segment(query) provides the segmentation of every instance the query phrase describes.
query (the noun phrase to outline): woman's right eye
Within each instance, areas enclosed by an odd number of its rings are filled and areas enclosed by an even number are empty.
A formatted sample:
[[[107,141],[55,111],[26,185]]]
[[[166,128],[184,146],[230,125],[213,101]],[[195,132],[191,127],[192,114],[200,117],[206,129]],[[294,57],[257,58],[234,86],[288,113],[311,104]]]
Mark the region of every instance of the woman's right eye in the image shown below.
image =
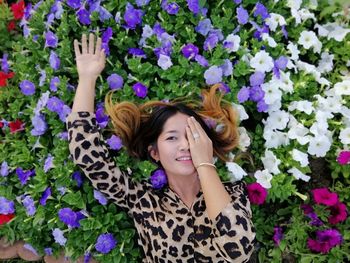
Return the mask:
[[[177,138],[174,136],[170,136],[169,138],[168,136],[166,140],[175,140]]]

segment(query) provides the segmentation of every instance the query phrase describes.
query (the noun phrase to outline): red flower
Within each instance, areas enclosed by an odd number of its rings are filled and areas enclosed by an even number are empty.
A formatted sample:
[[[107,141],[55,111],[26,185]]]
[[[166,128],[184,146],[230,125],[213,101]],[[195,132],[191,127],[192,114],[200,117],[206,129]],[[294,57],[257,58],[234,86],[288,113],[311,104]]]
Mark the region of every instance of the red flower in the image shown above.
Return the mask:
[[[345,204],[340,202],[339,202],[333,206],[329,207],[330,211],[331,211],[330,216],[327,221],[331,224],[336,224],[340,222],[345,221],[347,217],[347,209]]]
[[[8,222],[13,218],[14,218],[14,214],[8,214],[6,215],[0,214],[0,225],[4,224]]]
[[[0,71],[0,87],[5,87],[7,84],[7,79],[9,79],[13,77],[14,76],[14,72],[7,73]]]
[[[313,196],[314,199],[317,204],[322,204],[328,206],[332,206],[338,203],[338,195],[335,193],[331,192],[326,188],[318,188],[312,190]]]
[[[15,29],[16,25],[14,20],[13,20],[9,22],[7,26],[7,28],[8,32],[10,32]]]
[[[20,2],[12,4],[11,7],[12,12],[15,19],[15,20],[19,20],[22,19],[22,18],[24,14],[25,4],[23,0],[20,1]]]
[[[23,127],[23,123],[19,120],[14,121],[16,122],[9,122],[9,125],[11,133],[14,133],[20,131],[24,129]]]
[[[264,203],[266,199],[267,195],[267,190],[258,183],[254,183],[247,185],[248,196],[251,203],[259,205]]]
[[[3,122],[0,122],[0,128],[3,128],[4,124]]]

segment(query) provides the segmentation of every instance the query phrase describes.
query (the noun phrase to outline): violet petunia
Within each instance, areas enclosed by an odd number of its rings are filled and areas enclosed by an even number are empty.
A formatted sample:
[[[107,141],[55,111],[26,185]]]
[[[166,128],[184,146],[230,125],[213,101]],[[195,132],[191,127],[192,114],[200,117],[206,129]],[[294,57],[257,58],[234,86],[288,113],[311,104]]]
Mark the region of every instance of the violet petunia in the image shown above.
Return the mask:
[[[162,169],[158,169],[154,171],[151,176],[150,179],[152,186],[155,189],[160,189],[166,185],[168,181],[167,180],[167,176],[164,170]]]
[[[211,20],[207,18],[205,19],[200,21],[196,27],[195,26],[195,31],[203,35],[204,36],[206,36],[213,27],[211,23]]]
[[[249,93],[249,97],[251,101],[258,102],[264,98],[265,93],[260,86],[254,86],[250,88]]]
[[[110,88],[110,89],[114,90],[115,89],[120,89],[122,88],[124,83],[123,78],[119,75],[115,73],[111,74],[107,79],[107,82]]]
[[[102,106],[98,106],[95,113],[97,123],[100,127],[101,128],[105,128],[108,124],[109,119],[108,115],[106,115]]]
[[[116,247],[117,243],[117,242],[113,236],[112,234],[109,233],[105,234],[100,234],[95,245],[95,249],[99,252],[103,254],[106,254]]]
[[[1,68],[3,72],[8,73],[9,71],[8,56],[8,54],[6,53],[4,53],[2,58],[1,61]]]
[[[67,0],[67,5],[72,8],[75,9],[77,9],[81,7],[82,5],[82,4],[81,0]]]
[[[80,172],[78,171],[77,171],[72,174],[72,178],[76,181],[78,187],[81,187],[83,183],[83,178]]]
[[[50,85],[49,86],[51,91],[55,92],[57,91],[57,87],[60,85],[60,81],[59,77],[55,76],[57,77],[53,77],[50,82]]]
[[[3,177],[4,177],[8,176],[9,172],[9,167],[7,162],[5,161],[3,161],[1,165],[0,175]]]
[[[205,57],[201,55],[197,54],[195,57],[195,61],[200,65],[203,67],[208,67],[209,65],[209,63]]]
[[[34,170],[29,170],[25,171],[20,167],[16,169],[16,173],[19,179],[22,186],[26,184],[27,184],[28,181],[30,177],[35,175],[35,170],[33,169]]]
[[[211,85],[218,83],[222,81],[223,72],[221,68],[217,66],[211,66],[204,72],[204,76],[206,83],[206,84]]]
[[[64,105],[64,102],[62,100],[55,96],[50,97],[47,103],[47,107],[50,111],[58,113],[61,111]]]
[[[49,153],[46,159],[45,158],[44,167],[44,172],[46,173],[52,168],[53,168],[54,165],[53,164],[54,157],[50,154]]]
[[[128,53],[134,56],[143,58],[147,58],[146,54],[145,53],[142,49],[136,48],[129,48],[128,51]]]
[[[258,112],[267,112],[269,107],[268,104],[267,105],[264,99],[261,99],[261,100],[257,102],[257,108]]]
[[[49,59],[50,67],[54,70],[58,70],[60,66],[60,60],[57,54],[55,53],[57,52],[52,51],[51,50]]]
[[[149,4],[150,0],[136,0],[135,2],[138,7],[141,7]]]
[[[276,246],[278,246],[283,238],[284,237],[283,232],[281,227],[274,227],[274,231],[273,240]]]
[[[0,196],[0,214],[6,215],[11,214],[13,214],[15,212],[15,208],[14,203],[13,201],[9,200],[2,196]]]
[[[88,12],[85,8],[81,8],[77,13],[78,18],[79,22],[83,25],[90,25],[91,23],[90,15],[89,10]]]
[[[71,228],[75,228],[80,227],[80,225],[79,221],[84,218],[83,214],[79,212],[74,212],[72,209],[68,208],[63,208],[59,210],[58,214],[60,221],[61,221]]]
[[[256,18],[259,14],[263,20],[264,20],[269,17],[270,17],[270,13],[269,15],[267,8],[264,5],[259,2],[257,3],[256,4],[254,10],[254,15]]]
[[[100,191],[94,190],[94,198],[102,205],[106,205],[108,203],[107,199]]]
[[[166,5],[164,9],[168,14],[175,15],[178,13],[179,9],[180,8],[178,4],[174,2],[170,3],[166,4]]]
[[[67,240],[64,236],[64,235],[63,231],[58,228],[54,228],[56,229],[53,229],[52,234],[54,238],[55,242],[56,243],[61,244],[59,245],[63,246],[65,245]]]
[[[189,9],[192,13],[196,15],[197,14],[199,13],[200,9],[200,5],[199,0],[187,0],[187,4]]]
[[[248,87],[243,86],[239,91],[237,95],[237,98],[240,103],[244,103],[245,101],[249,100],[250,92],[250,88]]]
[[[237,15],[238,23],[243,25],[247,23],[248,23],[249,17],[249,15],[246,9],[245,9],[241,6],[240,6],[236,9]]]
[[[49,31],[45,33],[45,47],[53,47],[53,48],[57,47],[58,42],[58,38],[57,37],[53,32]]]
[[[148,90],[146,86],[139,82],[138,82],[133,85],[133,90],[136,96],[141,98],[145,98],[147,96]]]
[[[39,203],[43,206],[45,206],[48,198],[51,196],[51,187],[47,187],[43,193],[39,201]]]
[[[219,67],[222,69],[223,75],[224,76],[228,76],[232,75],[233,71],[233,67],[232,63],[229,59],[225,59],[223,64]]]
[[[131,4],[127,3],[126,10],[124,14],[124,21],[125,21],[127,25],[126,27],[131,29],[135,29],[137,25],[141,23],[143,14],[142,10],[138,9],[135,9]]]
[[[30,82],[32,81],[27,80],[23,80],[20,84],[20,88],[22,93],[27,96],[33,95],[35,92],[35,87],[34,83]]]
[[[107,143],[113,151],[114,150],[120,150],[122,147],[123,146],[120,137],[116,136],[117,135],[112,135],[108,140],[107,138]]]
[[[103,22],[113,17],[111,13],[105,8],[101,6],[100,6],[98,10],[99,12],[99,18],[101,22]]]
[[[48,127],[43,114],[37,113],[39,114],[35,114],[31,120],[32,122],[33,128],[31,131],[31,135],[35,136],[39,136],[43,135],[46,131]]]
[[[22,197],[22,203],[25,208],[26,208],[26,212],[28,216],[32,216],[36,213],[36,209],[35,206],[34,201],[31,196],[27,195],[27,196]]]
[[[251,75],[249,79],[250,81],[250,86],[258,86],[264,83],[265,77],[265,73],[263,72],[257,71]]]

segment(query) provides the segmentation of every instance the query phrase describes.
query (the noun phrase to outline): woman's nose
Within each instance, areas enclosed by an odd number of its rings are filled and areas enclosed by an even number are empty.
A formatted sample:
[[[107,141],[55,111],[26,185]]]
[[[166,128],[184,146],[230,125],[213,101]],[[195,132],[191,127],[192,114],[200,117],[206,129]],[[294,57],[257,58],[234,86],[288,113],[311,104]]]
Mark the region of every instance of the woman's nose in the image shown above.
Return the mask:
[[[188,138],[183,138],[180,143],[180,151],[187,151],[189,148],[189,143],[187,139]]]

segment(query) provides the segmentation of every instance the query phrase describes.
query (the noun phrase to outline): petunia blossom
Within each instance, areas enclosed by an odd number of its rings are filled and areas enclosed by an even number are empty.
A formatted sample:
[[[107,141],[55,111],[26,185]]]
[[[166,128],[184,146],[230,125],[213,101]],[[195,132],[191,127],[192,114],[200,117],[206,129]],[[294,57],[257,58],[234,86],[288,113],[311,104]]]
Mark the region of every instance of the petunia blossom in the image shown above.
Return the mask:
[[[330,192],[328,189],[329,188],[316,188],[311,191],[314,199],[317,204],[322,204],[328,206],[332,206],[336,204],[339,201],[337,193]]]
[[[266,199],[267,195],[267,190],[258,183],[256,182],[248,185],[247,186],[248,197],[251,203],[253,204],[260,205],[264,203]]]
[[[100,234],[95,245],[95,249],[99,252],[103,254],[108,254],[111,250],[115,248],[117,244],[117,242],[113,235],[111,233],[108,233],[104,234]]]

